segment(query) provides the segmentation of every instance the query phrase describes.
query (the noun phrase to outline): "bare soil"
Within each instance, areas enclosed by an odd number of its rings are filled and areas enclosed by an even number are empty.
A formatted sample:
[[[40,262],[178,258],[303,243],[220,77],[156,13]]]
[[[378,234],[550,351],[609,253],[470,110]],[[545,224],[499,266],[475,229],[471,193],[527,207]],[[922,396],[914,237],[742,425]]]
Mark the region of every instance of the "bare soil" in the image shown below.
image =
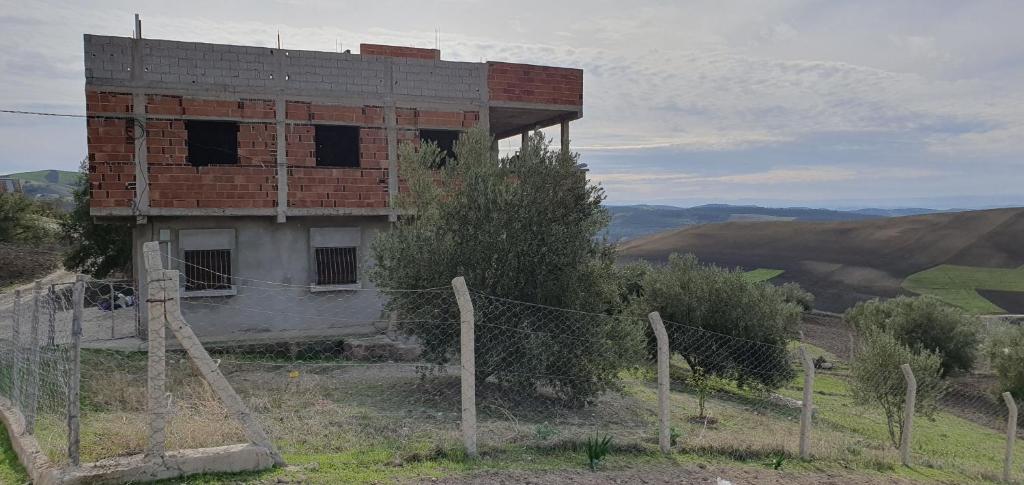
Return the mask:
[[[794,472],[735,467],[710,467],[702,465],[687,466],[670,466],[650,468],[634,468],[623,470],[593,472],[585,470],[531,471],[496,471],[434,479],[417,480],[412,483],[465,484],[654,484],[718,484],[720,478],[735,485],[755,483],[760,484],[792,484],[796,485],[827,484],[909,484],[913,481],[887,476],[875,476],[844,471],[826,472]]]
[[[60,248],[56,246],[33,246],[17,245],[6,243],[0,243],[0,289],[11,285],[28,282],[41,277],[57,269],[61,259]]]

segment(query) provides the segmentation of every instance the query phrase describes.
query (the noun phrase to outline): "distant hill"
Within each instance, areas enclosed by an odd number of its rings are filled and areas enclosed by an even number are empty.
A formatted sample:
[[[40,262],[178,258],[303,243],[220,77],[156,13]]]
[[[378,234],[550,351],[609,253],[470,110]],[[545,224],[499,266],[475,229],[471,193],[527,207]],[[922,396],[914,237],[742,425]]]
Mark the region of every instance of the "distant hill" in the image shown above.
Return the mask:
[[[944,274],[966,274],[961,267],[980,268],[974,273],[984,275],[984,268],[1016,269],[1024,264],[1024,208],[1010,208],[843,221],[819,222],[804,221],[728,222],[685,227],[625,242],[620,245],[620,259],[625,260],[644,259],[663,262],[671,252],[692,252],[703,260],[725,266],[750,269],[773,268],[784,271],[771,282],[795,281],[814,294],[820,309],[841,312],[856,302],[874,297],[888,297],[911,293],[906,288],[943,298],[952,287],[956,296],[981,297],[977,290],[998,296],[998,308],[1013,313],[1024,313],[1024,291],[994,291],[1018,289],[1019,281],[992,281],[993,288],[967,277],[945,280],[938,279]],[[941,265],[952,265],[956,272],[942,269],[934,270]],[[1017,272],[1008,272],[1003,278],[1016,278]],[[923,272],[905,284],[907,277]]]
[[[659,205],[608,206],[612,219],[606,233],[609,240],[619,242],[683,226],[731,221],[760,221],[783,220],[818,221],[843,221],[869,219],[889,216],[883,213],[853,212],[798,207],[776,208],[719,204],[711,204],[687,208]]]
[[[39,171],[15,173],[4,176],[21,180],[25,195],[39,199],[59,200],[65,208],[70,208],[73,201],[73,195],[75,187],[81,176],[78,172],[55,170],[42,170]]]

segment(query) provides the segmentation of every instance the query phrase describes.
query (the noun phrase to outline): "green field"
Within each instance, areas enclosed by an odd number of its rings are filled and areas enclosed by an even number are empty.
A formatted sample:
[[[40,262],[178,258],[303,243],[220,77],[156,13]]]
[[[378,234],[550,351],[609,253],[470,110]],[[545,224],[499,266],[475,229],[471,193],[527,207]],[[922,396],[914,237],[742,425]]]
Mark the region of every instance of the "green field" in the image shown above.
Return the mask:
[[[751,282],[763,282],[768,281],[784,273],[785,270],[764,268],[758,268],[744,273],[743,274],[744,279]]]
[[[1006,311],[983,297],[975,290],[991,290],[1024,292],[1024,268],[1011,269],[950,265],[943,264],[911,275],[902,284],[903,288],[918,294],[933,296],[945,302],[976,314],[995,314],[1006,313]]]

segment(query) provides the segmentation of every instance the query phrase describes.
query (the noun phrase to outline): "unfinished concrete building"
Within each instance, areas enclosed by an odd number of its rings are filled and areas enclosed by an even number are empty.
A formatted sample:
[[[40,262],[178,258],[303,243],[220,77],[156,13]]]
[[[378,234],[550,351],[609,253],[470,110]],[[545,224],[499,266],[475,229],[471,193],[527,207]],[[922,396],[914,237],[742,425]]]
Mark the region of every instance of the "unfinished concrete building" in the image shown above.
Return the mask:
[[[432,140],[448,150],[461,131],[480,125],[498,140],[539,128],[561,124],[563,146],[567,148],[569,122],[582,116],[582,70],[500,62],[459,62],[442,60],[439,50],[363,44],[357,54],[90,35],[84,37],[91,214],[100,221],[130,221],[134,226],[135,268],[141,268],[141,246],[146,241],[163,241],[169,267],[183,272],[184,310],[202,334],[270,330],[324,325],[302,317],[330,303],[334,313],[340,300],[365,308],[375,296],[365,272],[372,264],[369,243],[398,216],[392,204],[401,178],[396,161],[399,143]],[[232,310],[231,301],[254,291],[255,282],[276,282],[306,308],[294,308],[294,318],[262,318]],[[353,333],[367,329],[353,318],[345,320]],[[203,298],[205,305],[189,305],[189,299]],[[246,309],[264,299],[254,298],[245,302]]]

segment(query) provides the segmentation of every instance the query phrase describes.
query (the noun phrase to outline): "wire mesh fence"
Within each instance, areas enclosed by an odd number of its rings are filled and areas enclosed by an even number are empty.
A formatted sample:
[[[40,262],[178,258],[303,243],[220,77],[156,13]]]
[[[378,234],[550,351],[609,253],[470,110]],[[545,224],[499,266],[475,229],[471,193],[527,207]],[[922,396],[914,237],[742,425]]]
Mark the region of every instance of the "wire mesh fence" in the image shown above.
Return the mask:
[[[314,286],[233,278],[230,293],[189,293],[187,277],[179,275],[180,310],[233,389],[258,419],[276,447],[286,454],[368,454],[389,463],[461,451],[465,440],[463,381],[470,371],[462,365],[464,318],[451,287],[414,290],[348,289],[323,292]],[[944,376],[915,373],[913,424],[908,457],[901,456],[906,419],[907,378],[898,365],[864,366],[860,347],[837,354],[808,344],[804,360],[797,341],[785,346],[742,339],[665,320],[670,340],[670,427],[672,448],[678,451],[723,454],[743,459],[792,459],[800,456],[806,375],[813,367],[810,458],[889,471],[905,461],[978,479],[999,479],[1004,462],[1008,407],[992,390],[996,375],[983,358],[971,373]],[[577,449],[589,436],[612,436],[617,446],[654,451],[660,436],[655,338],[647,318],[575,311],[500,298],[471,290],[476,434],[481,451],[516,449]],[[88,281],[82,290],[80,401],[81,462],[145,453],[152,439],[148,359],[136,289],[126,282]],[[33,433],[48,457],[57,464],[67,464],[75,368],[72,284],[39,285],[10,299],[0,326],[0,394],[32,421]],[[250,441],[243,423],[170,334],[166,350],[166,450],[202,448]],[[1017,447],[1014,460],[1024,464],[1024,451]]]
[[[658,436],[656,382],[653,351],[647,342],[654,338],[646,319],[615,316],[563,309],[505,299],[471,292],[475,318],[475,367],[478,432],[482,449],[515,446],[551,447],[579,444],[591,436],[611,436],[619,446],[656,444]]]

